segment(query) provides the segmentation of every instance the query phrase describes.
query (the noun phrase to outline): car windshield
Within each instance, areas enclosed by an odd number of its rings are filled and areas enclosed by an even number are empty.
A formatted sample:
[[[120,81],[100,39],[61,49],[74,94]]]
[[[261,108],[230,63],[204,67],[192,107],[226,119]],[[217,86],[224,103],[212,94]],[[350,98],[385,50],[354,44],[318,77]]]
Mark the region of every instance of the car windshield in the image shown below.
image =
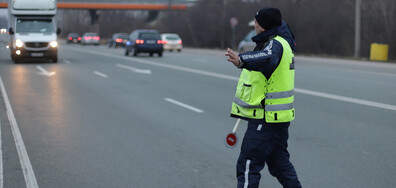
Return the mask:
[[[176,36],[166,36],[165,39],[168,40],[179,40],[180,38]]]
[[[98,36],[98,34],[94,33],[87,33],[83,36]]]
[[[140,36],[141,39],[159,39],[159,35],[160,34],[151,32],[147,32],[145,33],[141,33]]]
[[[29,19],[18,19],[17,21],[16,28],[16,32],[19,33],[43,33],[54,32],[54,28],[52,20],[47,20]]]
[[[115,34],[113,38],[120,38],[124,39],[129,37],[129,35],[125,33],[121,33],[119,34]]]
[[[257,35],[255,30],[253,30],[249,32],[245,38],[245,40],[250,41],[252,41],[252,37],[253,37]]]

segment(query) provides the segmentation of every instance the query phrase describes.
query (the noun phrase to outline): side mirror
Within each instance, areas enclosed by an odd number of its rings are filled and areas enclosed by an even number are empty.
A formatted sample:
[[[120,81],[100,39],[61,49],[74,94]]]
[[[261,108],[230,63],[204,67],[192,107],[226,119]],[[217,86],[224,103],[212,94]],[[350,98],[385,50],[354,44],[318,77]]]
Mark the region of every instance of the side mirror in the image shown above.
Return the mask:
[[[61,33],[61,29],[59,28],[57,28],[56,33],[58,35],[62,34]]]
[[[9,33],[10,35],[14,35],[15,33],[13,30],[13,28],[9,28]]]

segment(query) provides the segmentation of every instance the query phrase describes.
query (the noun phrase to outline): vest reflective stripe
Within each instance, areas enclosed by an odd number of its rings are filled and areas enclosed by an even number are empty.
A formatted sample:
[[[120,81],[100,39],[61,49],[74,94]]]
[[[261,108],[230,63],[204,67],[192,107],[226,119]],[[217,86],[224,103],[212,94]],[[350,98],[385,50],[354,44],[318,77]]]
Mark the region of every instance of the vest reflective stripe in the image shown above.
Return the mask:
[[[290,97],[294,95],[294,89],[292,90],[283,92],[279,92],[267,93],[266,95],[266,99],[273,99],[286,98]]]
[[[242,107],[247,108],[262,108],[262,106],[260,105],[251,105],[236,97],[235,97],[233,102]]]
[[[278,111],[289,110],[293,109],[293,103],[289,103],[287,104],[271,105],[266,105],[265,107],[265,111]]]
[[[281,37],[277,36],[273,40],[280,42],[283,48],[283,53],[280,61],[270,78],[267,79],[262,72],[244,69],[243,68],[240,76],[236,90],[235,98],[232,105],[231,114],[235,117],[241,117],[253,119],[265,119],[267,123],[276,123],[289,122],[293,120],[295,116],[295,111],[293,106],[294,98],[294,80],[295,72],[293,64],[294,63],[293,59],[294,55],[287,41]]]

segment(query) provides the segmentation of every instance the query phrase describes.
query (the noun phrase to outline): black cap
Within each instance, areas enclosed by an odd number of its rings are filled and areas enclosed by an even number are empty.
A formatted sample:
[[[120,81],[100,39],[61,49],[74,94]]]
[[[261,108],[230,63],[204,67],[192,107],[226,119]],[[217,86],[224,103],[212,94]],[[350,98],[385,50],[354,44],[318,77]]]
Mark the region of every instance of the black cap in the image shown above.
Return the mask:
[[[258,24],[263,28],[267,30],[269,30],[275,27],[280,26],[282,22],[282,18],[280,10],[276,8],[264,8],[256,12],[255,18]]]

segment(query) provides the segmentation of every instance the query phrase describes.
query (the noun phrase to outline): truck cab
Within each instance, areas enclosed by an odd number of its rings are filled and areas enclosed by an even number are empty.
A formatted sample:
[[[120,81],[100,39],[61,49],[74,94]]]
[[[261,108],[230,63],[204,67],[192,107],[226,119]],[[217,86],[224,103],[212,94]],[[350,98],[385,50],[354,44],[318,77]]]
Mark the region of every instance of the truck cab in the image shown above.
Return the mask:
[[[58,60],[58,46],[57,37],[60,33],[60,29],[56,29],[55,14],[56,16],[56,2],[53,0],[16,0],[14,1],[10,1],[9,8],[9,19],[10,47],[11,58],[16,63],[20,62],[22,59],[31,58],[44,58],[49,59],[56,63]]]

